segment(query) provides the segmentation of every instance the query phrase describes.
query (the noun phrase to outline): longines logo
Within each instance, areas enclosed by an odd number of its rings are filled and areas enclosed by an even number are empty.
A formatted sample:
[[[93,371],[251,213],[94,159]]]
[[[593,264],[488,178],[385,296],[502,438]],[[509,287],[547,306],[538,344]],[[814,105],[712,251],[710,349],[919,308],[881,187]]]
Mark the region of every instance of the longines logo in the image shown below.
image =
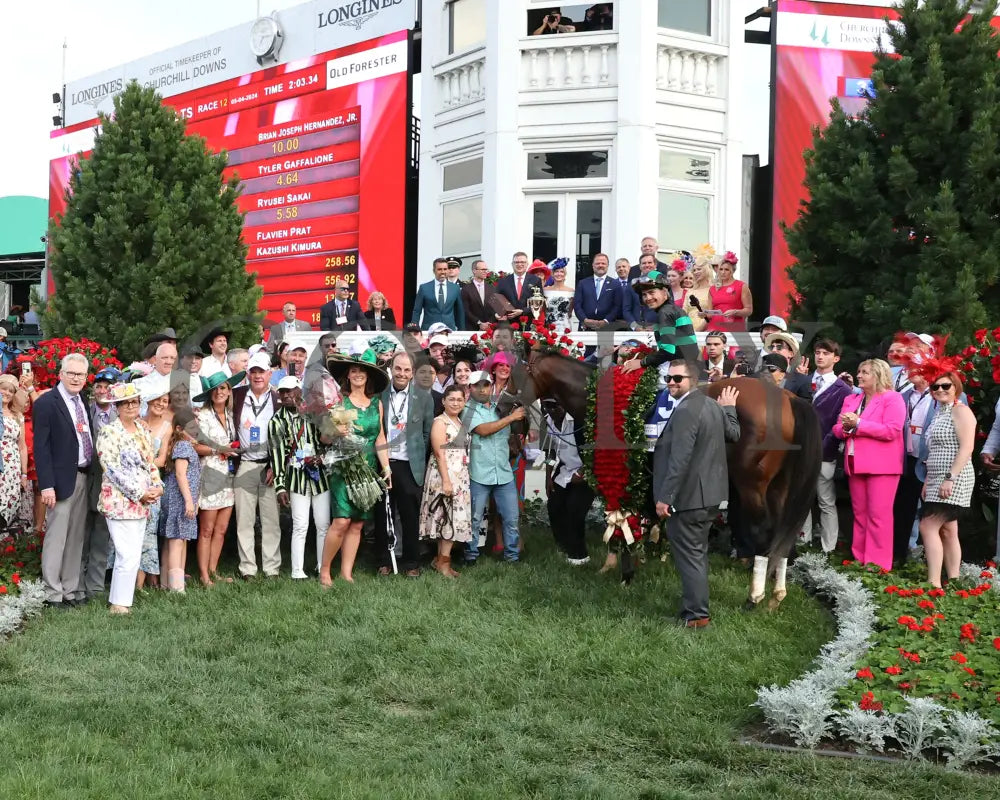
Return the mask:
[[[121,91],[123,87],[123,80],[119,78],[113,80],[82,89],[72,92],[70,99],[70,105],[85,104],[97,108],[103,100],[110,95],[115,94]]]
[[[371,19],[384,9],[400,4],[403,0],[356,0],[331,8],[325,12],[319,12],[317,28],[322,28],[332,25],[350,26],[359,30]]]

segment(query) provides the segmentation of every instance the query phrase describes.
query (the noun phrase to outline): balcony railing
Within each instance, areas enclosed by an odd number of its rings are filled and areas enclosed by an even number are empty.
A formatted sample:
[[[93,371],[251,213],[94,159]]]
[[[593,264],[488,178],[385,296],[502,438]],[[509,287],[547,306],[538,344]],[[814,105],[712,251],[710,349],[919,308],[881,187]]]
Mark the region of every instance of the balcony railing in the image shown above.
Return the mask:
[[[439,93],[438,114],[486,99],[485,84],[485,47],[472,51],[433,67]]]
[[[657,89],[714,98],[724,96],[724,73],[727,49],[716,44],[695,42],[690,40],[661,36],[657,45]]]
[[[521,42],[521,63],[520,90],[524,92],[616,86],[618,81],[617,68],[617,33],[587,33],[578,35],[568,34],[535,37]]]

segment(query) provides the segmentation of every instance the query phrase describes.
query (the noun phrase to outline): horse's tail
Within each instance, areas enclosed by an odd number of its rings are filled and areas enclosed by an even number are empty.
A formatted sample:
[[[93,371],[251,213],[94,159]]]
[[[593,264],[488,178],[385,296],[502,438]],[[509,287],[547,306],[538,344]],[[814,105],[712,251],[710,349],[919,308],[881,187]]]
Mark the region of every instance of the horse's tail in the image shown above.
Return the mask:
[[[811,403],[793,395],[790,400],[794,423],[793,443],[799,447],[789,451],[782,465],[779,476],[789,486],[781,516],[775,527],[775,537],[769,554],[773,558],[784,558],[790,554],[802,525],[812,508],[822,461],[822,438],[818,418]]]

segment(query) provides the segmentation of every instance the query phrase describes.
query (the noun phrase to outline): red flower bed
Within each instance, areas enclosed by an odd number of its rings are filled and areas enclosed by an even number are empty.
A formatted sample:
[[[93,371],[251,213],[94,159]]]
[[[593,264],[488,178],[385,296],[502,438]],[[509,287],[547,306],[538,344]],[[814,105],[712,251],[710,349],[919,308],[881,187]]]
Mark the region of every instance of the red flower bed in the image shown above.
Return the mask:
[[[35,348],[16,357],[9,370],[19,376],[23,363],[31,363],[36,390],[50,388],[57,384],[61,359],[71,353],[79,353],[85,356],[91,364],[87,383],[93,383],[94,374],[104,367],[111,366],[122,370],[123,364],[117,357],[117,350],[88,339],[75,340],[66,337],[42,340],[38,342]]]

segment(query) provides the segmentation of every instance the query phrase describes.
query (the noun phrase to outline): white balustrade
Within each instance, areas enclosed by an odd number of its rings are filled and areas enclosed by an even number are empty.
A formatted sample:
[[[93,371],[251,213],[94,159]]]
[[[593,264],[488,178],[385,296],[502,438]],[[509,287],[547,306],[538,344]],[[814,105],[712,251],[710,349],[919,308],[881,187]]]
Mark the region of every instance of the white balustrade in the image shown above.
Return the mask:
[[[439,113],[471,104],[485,99],[485,56],[481,56],[461,63],[448,64],[435,68],[435,74],[439,90],[440,103],[438,108]]]
[[[521,90],[525,92],[565,89],[582,89],[614,86],[617,82],[617,47],[615,34],[588,34],[580,36],[564,35],[557,37],[544,37],[544,41],[532,40],[522,43],[521,62]]]
[[[678,45],[661,43],[657,47],[657,88],[665,90],[710,97],[719,97],[720,73],[724,57],[718,53],[692,49]]]

